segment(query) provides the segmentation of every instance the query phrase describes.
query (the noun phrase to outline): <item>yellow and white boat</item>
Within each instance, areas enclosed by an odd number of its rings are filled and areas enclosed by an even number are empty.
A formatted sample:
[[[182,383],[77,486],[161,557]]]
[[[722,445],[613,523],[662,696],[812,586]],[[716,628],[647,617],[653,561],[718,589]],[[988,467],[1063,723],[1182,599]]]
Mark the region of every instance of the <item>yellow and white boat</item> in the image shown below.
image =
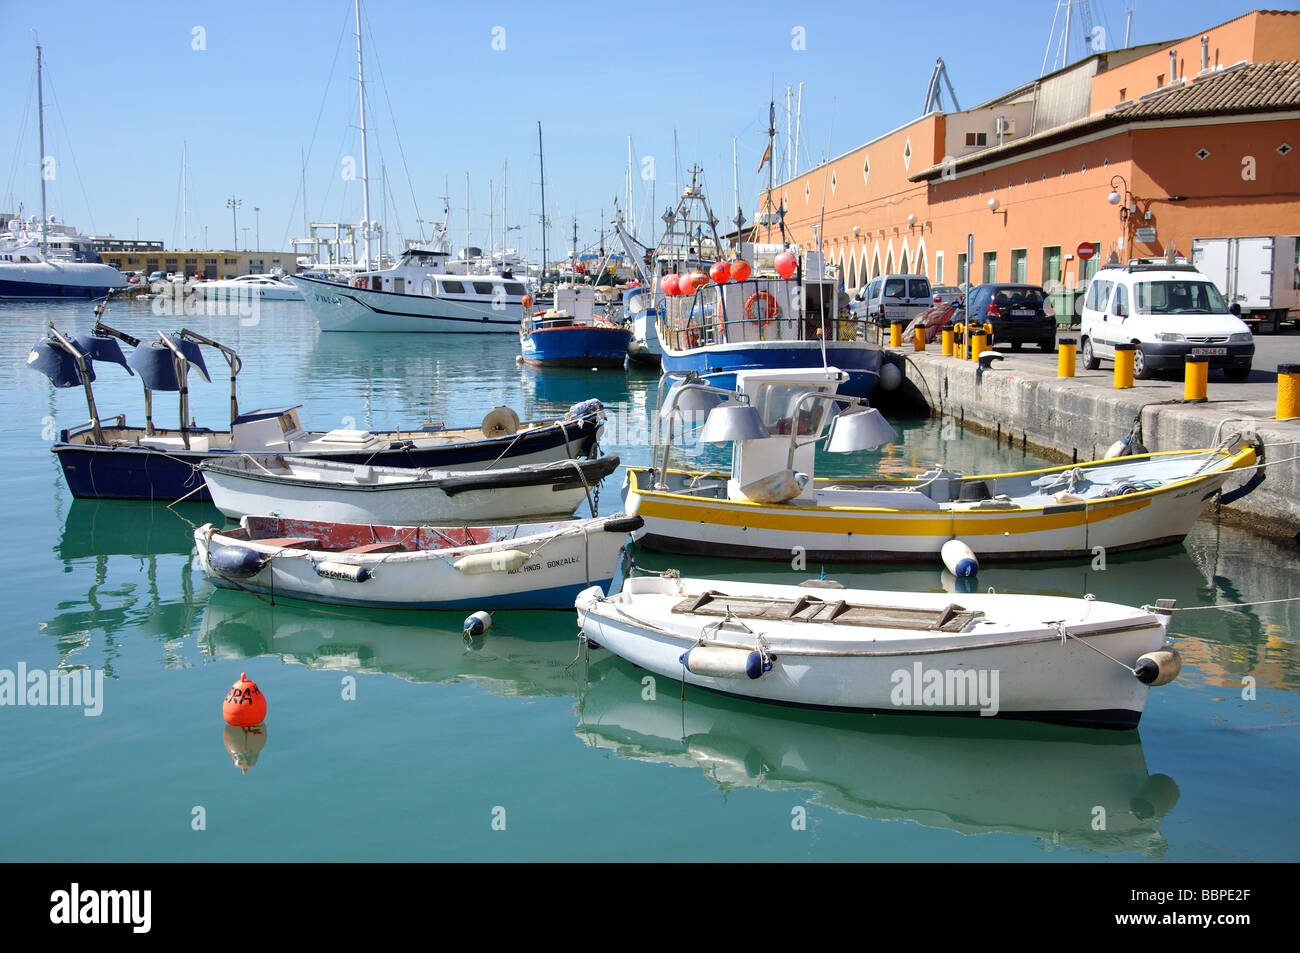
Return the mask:
[[[835,394],[839,371],[821,368],[807,371],[759,372],[738,375],[739,402],[719,406],[735,422],[748,413],[749,438],[734,440],[732,473],[681,470],[664,467],[628,468],[624,490],[625,512],[645,520],[635,538],[646,547],[676,553],[788,560],[795,558],[827,562],[936,559],[946,542],[959,539],[978,558],[1067,558],[1179,543],[1232,472],[1256,464],[1256,450],[1235,433],[1213,449],[1143,454],[1024,472],[967,476],[939,467],[912,478],[814,479],[814,449],[828,423],[868,424],[867,415],[892,433],[877,412],[858,407],[836,416],[836,402],[854,402]],[[726,436],[726,428],[712,428],[713,413],[700,438],[707,441]],[[827,450],[865,450],[865,445],[837,445],[832,432]],[[873,446],[892,440],[876,431]],[[686,383],[675,391],[707,388]]]

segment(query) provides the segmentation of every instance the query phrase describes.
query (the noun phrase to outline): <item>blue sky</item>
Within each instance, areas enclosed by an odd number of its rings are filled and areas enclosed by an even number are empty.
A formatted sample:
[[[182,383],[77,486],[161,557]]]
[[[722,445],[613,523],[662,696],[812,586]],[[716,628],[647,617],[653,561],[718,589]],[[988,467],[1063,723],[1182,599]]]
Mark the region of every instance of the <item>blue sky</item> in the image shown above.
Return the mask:
[[[470,229],[473,245],[487,245],[489,179],[499,242],[502,165],[508,159],[510,243],[535,257],[541,244],[536,122],[544,124],[550,257],[568,248],[576,214],[581,245],[592,244],[624,188],[628,136],[633,137],[635,215],[649,215],[651,185],[640,176],[646,157],[654,157],[656,216],[673,199],[675,129],[681,171],[700,163],[716,214],[732,217],[732,138],[737,139],[740,192],[747,216],[755,209],[769,98],[775,97],[782,131],[786,85],[804,83],[801,165],[841,153],[919,115],[936,56],[944,59],[961,105],[968,108],[1040,74],[1056,0],[994,4],[799,3],[699,4],[398,3],[375,0],[363,4],[368,108],[376,127],[370,140],[372,218],[380,218],[380,161],[390,182],[389,232],[418,237],[412,185],[421,220],[441,220],[444,183],[450,196],[450,239],[459,248],[466,235],[466,172],[470,177]],[[231,246],[233,225],[226,199],[240,197],[238,247],[260,235],[262,248],[284,250],[303,227],[299,151],[306,148],[308,209],[314,221],[359,220],[360,184],[342,179],[344,157],[359,158],[352,0],[236,0],[217,6],[155,2],[38,4],[0,0],[0,49],[12,77],[0,102],[0,141],[5,143],[0,209],[39,212],[33,42],[39,36],[46,62],[46,153],[56,158],[50,211],[91,233],[148,238],[181,247],[181,143],[188,143],[190,246]],[[1090,11],[1112,48],[1122,46],[1127,9],[1134,7],[1133,44],[1190,35],[1255,8],[1251,4],[1202,0],[1093,0]],[[1085,52],[1076,19],[1072,60]],[[394,133],[394,120],[411,178],[409,187]],[[784,145],[778,145],[778,172],[784,172]]]

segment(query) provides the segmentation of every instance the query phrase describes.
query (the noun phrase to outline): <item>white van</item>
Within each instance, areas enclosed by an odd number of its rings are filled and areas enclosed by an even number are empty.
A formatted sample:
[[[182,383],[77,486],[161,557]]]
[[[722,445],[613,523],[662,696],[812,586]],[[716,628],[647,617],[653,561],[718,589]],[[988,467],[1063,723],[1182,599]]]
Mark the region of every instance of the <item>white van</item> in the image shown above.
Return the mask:
[[[1186,260],[1173,263],[1163,260],[1137,260],[1124,264],[1105,264],[1090,281],[1082,309],[1080,344],[1083,365],[1088,369],[1097,369],[1102,359],[1113,360],[1115,343],[1134,343],[1134,377],[1141,379],[1164,370],[1182,372],[1188,355],[1207,356],[1211,367],[1222,369],[1228,381],[1242,381],[1249,375],[1255,347],[1250,330],[1229,308],[1215,285]]]
[[[920,275],[883,275],[872,279],[867,286],[857,293],[852,309],[856,317],[885,326],[896,320],[907,322],[933,304],[931,287],[927,277]]]

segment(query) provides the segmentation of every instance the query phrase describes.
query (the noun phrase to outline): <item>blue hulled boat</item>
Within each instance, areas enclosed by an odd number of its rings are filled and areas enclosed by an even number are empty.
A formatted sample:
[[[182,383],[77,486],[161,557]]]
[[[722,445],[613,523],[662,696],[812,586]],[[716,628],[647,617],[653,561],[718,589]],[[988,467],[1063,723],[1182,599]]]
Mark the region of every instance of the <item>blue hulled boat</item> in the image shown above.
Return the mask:
[[[594,289],[590,287],[557,288],[554,307],[525,318],[521,324],[519,333],[523,361],[531,367],[623,368],[633,333],[630,328],[617,326],[595,314]]]
[[[655,306],[642,308],[645,313],[654,312],[653,334],[648,327],[634,347],[660,351],[663,371],[669,375],[693,372],[721,389],[734,389],[736,371],[834,366],[849,374],[839,391],[855,397],[868,397],[877,387],[884,354],[878,346],[868,341],[867,325],[850,314],[835,272],[827,269],[820,250],[801,251],[787,242],[766,244],[743,241],[725,250],[716,230],[717,222],[698,183],[700,171],[697,167],[676,208],[665,214],[666,232],[648,257],[655,272],[640,275],[656,296]],[[620,237],[630,249],[634,240],[618,222]]]
[[[61,431],[53,449],[74,498],[177,501],[210,501],[198,464],[226,454],[263,453],[316,457],[349,463],[448,470],[478,470],[494,466],[513,467],[575,458],[594,454],[606,419],[601,403],[592,399],[578,404],[563,418],[523,422],[507,407],[491,409],[480,426],[454,429],[432,422],[405,430],[373,431],[342,429],[314,433],[303,429],[296,405],[240,413],[234,383],[241,363],[234,351],[188,329],[172,334],[157,332],[158,341],[141,341],[99,323],[91,333],[70,338],[50,327],[49,336],[35,344],[27,364],[46,375],[56,387],[84,386],[90,417],[88,424]],[[229,363],[231,386],[231,429],[219,430],[184,425],[189,418],[188,378],[191,368],[210,381],[199,344],[216,348]],[[114,362],[142,379],[145,399],[145,426],[127,424],[124,414],[104,421],[97,411],[91,386],[97,363]],[[180,428],[155,427],[153,420],[153,393],[178,393]],[[120,347],[119,340],[133,348],[127,356]]]

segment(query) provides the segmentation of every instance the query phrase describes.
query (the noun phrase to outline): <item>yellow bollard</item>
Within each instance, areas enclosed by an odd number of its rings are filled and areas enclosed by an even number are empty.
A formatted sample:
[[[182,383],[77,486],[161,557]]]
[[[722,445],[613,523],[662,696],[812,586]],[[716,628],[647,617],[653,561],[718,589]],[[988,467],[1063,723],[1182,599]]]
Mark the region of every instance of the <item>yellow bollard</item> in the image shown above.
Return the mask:
[[[914,330],[913,337],[914,351],[920,352],[926,350],[926,330],[924,325],[918,325]]]
[[[983,329],[977,328],[970,334],[971,344],[970,359],[977,361],[984,348],[986,333]]]
[[[954,332],[952,328],[944,328],[941,332],[941,351],[944,356],[952,357],[954,353]]]
[[[1184,399],[1188,401],[1206,401],[1209,364],[1208,357],[1188,355],[1185,360],[1185,380]]]
[[[1300,416],[1300,364],[1285,364],[1278,366],[1278,386],[1276,419],[1280,420],[1293,419]]]
[[[892,321],[890,327],[890,347],[897,347],[901,346],[902,340],[902,333],[905,322],[899,321]]]
[[[1133,387],[1134,373],[1134,352],[1136,345],[1129,343],[1116,343],[1115,348],[1114,389],[1127,389]]]
[[[1058,360],[1058,378],[1070,378],[1075,376],[1077,340],[1073,338],[1062,338],[1059,343]]]

